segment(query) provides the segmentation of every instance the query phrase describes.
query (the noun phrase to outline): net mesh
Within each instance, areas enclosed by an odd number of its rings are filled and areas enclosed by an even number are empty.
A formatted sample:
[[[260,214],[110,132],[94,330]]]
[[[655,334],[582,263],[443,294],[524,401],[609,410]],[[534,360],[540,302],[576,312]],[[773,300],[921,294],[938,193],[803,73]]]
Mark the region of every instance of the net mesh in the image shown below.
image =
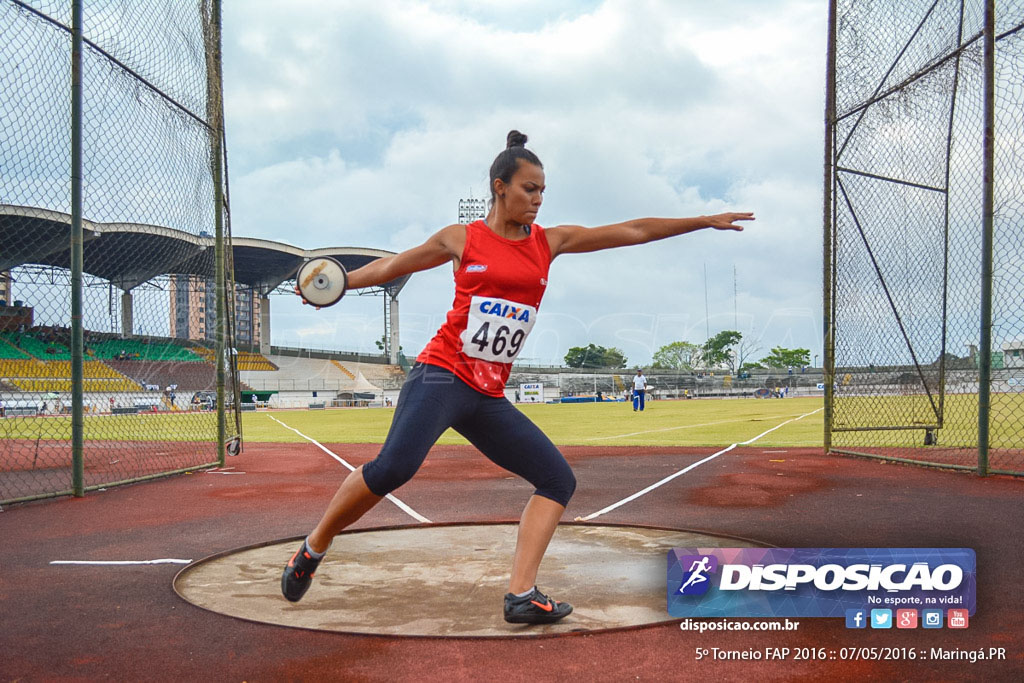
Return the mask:
[[[98,487],[217,462],[215,245],[217,211],[214,166],[220,129],[219,36],[209,2],[91,0],[84,3],[82,69],[84,379],[83,384],[85,487]],[[5,417],[0,421],[0,502],[67,493],[71,485],[71,194],[71,10],[69,2],[0,0],[0,399]],[[238,394],[230,353],[226,397]],[[240,433],[237,411],[227,415],[228,437]],[[227,349],[232,347],[230,320],[225,319]],[[226,210],[223,215],[228,254],[230,231]],[[224,290],[235,292],[229,270]]]
[[[982,291],[983,43],[984,5],[982,0],[836,0],[835,115],[830,130],[833,137],[832,216],[830,282],[834,383],[830,434],[832,449],[947,465],[976,466],[979,447],[978,420],[980,317]],[[1019,132],[1024,129],[1024,1],[1000,0],[996,13],[994,274],[992,304],[990,466],[994,471],[1024,472],[1024,254],[1024,143]]]

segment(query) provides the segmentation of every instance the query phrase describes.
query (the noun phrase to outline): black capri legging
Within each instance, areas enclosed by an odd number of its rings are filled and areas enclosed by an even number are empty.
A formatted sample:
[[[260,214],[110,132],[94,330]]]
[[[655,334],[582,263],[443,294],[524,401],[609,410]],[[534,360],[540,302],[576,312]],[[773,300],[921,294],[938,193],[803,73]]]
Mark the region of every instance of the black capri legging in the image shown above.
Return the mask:
[[[430,449],[447,428],[453,428],[497,465],[527,480],[537,489],[534,493],[566,506],[575,489],[576,480],[566,460],[550,440],[540,429],[505,398],[492,397],[478,392],[449,371],[437,366],[417,363],[410,372],[401,390],[390,430],[378,456],[363,466],[363,479],[372,493],[382,497],[410,480],[420,467]]]

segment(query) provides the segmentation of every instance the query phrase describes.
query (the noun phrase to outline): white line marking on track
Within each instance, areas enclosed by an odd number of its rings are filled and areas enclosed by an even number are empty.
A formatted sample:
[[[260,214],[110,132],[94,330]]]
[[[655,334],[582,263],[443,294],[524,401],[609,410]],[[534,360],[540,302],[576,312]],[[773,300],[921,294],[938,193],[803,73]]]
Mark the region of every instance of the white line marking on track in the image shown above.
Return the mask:
[[[750,421],[750,418],[741,418],[703,423],[684,425],[672,427],[648,430],[609,436],[595,437],[587,439],[588,441],[605,440],[621,438],[638,435],[686,429],[724,424]],[[800,419],[795,415],[795,419]]]
[[[705,423],[693,424],[664,428],[648,430],[609,436],[593,437],[585,440],[589,441],[605,440],[629,437],[637,435],[670,431],[722,424],[748,421],[748,418],[734,419]]]
[[[314,444],[351,471],[354,471],[356,468],[339,456],[314,439],[289,426],[271,415],[267,414],[269,418]],[[406,504],[391,494],[387,494],[385,497],[405,512],[418,521],[425,523],[431,523],[431,521],[414,510]]]
[[[788,420],[744,442],[735,443],[676,472],[632,495],[589,515],[582,517],[576,517],[574,521],[588,521],[613,510],[634,500],[705,463],[710,461],[723,454],[728,452],[741,445],[747,445],[776,430],[785,425],[821,411],[823,407]]]
[[[160,559],[131,561],[90,561],[68,560],[61,560],[51,561],[49,565],[88,565],[111,566],[142,565],[173,564],[189,564],[193,561],[189,559],[164,558]]]

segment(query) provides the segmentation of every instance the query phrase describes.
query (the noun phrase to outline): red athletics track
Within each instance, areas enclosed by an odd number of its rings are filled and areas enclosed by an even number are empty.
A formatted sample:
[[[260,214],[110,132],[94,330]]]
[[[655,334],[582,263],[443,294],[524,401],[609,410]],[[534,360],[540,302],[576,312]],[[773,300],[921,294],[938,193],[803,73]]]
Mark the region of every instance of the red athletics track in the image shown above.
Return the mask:
[[[745,448],[727,453],[594,521],[698,529],[756,539],[779,546],[966,547],[977,549],[978,609],[966,631],[852,631],[838,619],[802,619],[798,632],[683,632],[673,623],[631,630],[531,639],[489,640],[361,636],[299,630],[240,621],[194,607],[177,597],[170,584],[180,566],[52,566],[50,560],[194,559],[249,544],[301,534],[310,528],[347,470],[313,445],[248,444],[244,453],[227,464],[245,475],[194,473],[88,495],[9,507],[0,514],[3,551],[0,575],[0,679],[5,680],[378,680],[510,681],[525,680],[821,680],[1024,680],[1024,593],[1020,590],[1024,551],[1019,539],[1024,515],[1024,481],[1003,477],[988,478],[845,457],[826,457],[809,450]],[[466,447],[436,447],[418,476],[395,494],[434,522],[515,519],[531,490]],[[566,447],[580,485],[565,518],[590,514],[710,454],[713,449]],[[747,649],[854,646],[973,649],[1005,646],[1008,659],[1002,662],[865,661],[695,661],[695,648]],[[412,519],[385,500],[358,527],[409,524]],[[369,459],[377,447],[336,445],[330,448],[356,465]],[[498,610],[498,602],[480,608]]]

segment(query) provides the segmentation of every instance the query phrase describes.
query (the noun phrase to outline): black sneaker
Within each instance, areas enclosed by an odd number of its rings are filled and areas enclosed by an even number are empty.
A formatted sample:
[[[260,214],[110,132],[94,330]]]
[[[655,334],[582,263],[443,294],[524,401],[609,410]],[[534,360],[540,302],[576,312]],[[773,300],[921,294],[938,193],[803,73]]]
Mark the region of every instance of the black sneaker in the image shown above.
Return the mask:
[[[519,597],[511,593],[506,594],[504,600],[504,620],[509,623],[523,623],[530,624],[551,623],[561,619],[573,612],[573,607],[568,603],[550,599],[534,587],[531,593],[523,597]]]
[[[308,551],[305,541],[303,543],[289,561],[282,575],[281,586],[282,592],[285,598],[292,602],[298,602],[303,596],[310,586],[315,572],[322,558],[316,560]]]

